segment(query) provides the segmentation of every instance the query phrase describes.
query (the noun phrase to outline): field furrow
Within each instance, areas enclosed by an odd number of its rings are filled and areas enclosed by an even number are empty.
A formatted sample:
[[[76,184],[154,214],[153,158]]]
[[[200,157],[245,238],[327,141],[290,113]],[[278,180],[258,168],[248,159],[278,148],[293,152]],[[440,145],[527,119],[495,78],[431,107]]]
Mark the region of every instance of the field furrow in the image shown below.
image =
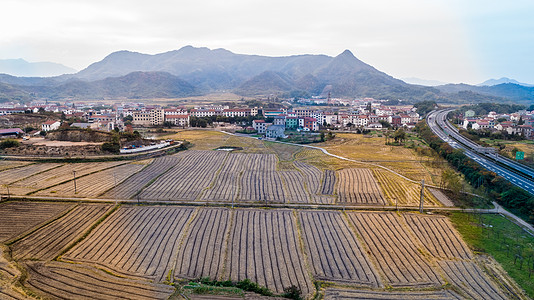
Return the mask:
[[[146,188],[140,193],[139,197],[143,199],[152,200],[196,200],[204,189],[208,188],[215,177],[217,171],[223,163],[228,153],[219,151],[189,151],[182,152],[185,154],[177,156],[182,158],[179,164],[172,168],[160,177],[152,184]]]
[[[498,300],[509,299],[486,274],[473,262],[459,261],[440,261],[439,263],[450,283],[454,285],[470,299],[483,300],[491,299]]]
[[[25,285],[30,288],[35,290],[40,294],[53,299],[137,299],[141,300],[150,299],[166,299],[175,291],[171,286],[160,284],[154,284],[143,281],[131,280],[117,277],[94,268],[75,264],[69,264],[58,262],[41,263],[37,262],[28,262],[29,277]]]
[[[180,162],[180,158],[172,156],[164,156],[153,159],[155,160],[144,169],[130,177],[115,187],[103,194],[100,198],[111,199],[130,199],[136,195],[139,191],[153,180]]]
[[[338,289],[334,288],[332,289],[327,289],[325,299],[340,300],[386,300],[395,299],[418,300],[442,300],[465,299],[452,291],[447,290],[427,291],[384,291],[362,290],[356,290]]]
[[[338,202],[343,203],[359,204],[386,205],[388,204],[383,195],[381,190],[370,169],[352,168],[350,169],[343,169],[337,172],[338,183],[337,184],[337,193],[339,197]]]
[[[24,238],[18,241],[11,246],[14,259],[33,259],[48,260],[52,259],[62,251],[65,247],[79,236],[106,212],[112,206],[108,205],[88,204],[82,204],[77,207],[61,218],[43,227]]]
[[[226,260],[226,272],[222,279],[229,279],[238,281],[246,278],[265,286],[278,293],[283,292],[283,288],[295,285],[301,289],[304,295],[309,295],[313,290],[313,286],[305,268],[304,257],[300,249],[296,227],[296,221],[291,211],[285,210],[272,211],[239,209],[235,211],[234,221],[230,233],[230,239],[228,243],[228,256]]]
[[[129,163],[131,164],[125,164],[98,172],[93,174],[76,179],[74,185],[74,180],[48,189],[37,192],[36,195],[43,196],[53,196],[76,197],[97,197],[101,194],[119,184],[125,179],[141,170],[144,166],[140,164]]]
[[[32,164],[18,168],[14,168],[6,170],[0,172],[0,185],[11,184],[15,182],[25,178],[36,174],[42,172],[55,168],[59,167],[63,164],[57,163],[35,163],[37,164]],[[6,193],[3,189],[1,193]]]
[[[371,257],[376,261],[376,266],[383,275],[386,283],[396,287],[419,287],[438,286],[442,284],[440,277],[436,270],[417,247],[416,241],[404,227],[401,222],[401,218],[393,213],[349,213],[349,218],[354,224],[359,234],[362,238],[369,249]]]
[[[220,279],[222,276],[222,271],[227,240],[227,233],[230,226],[229,222],[230,218],[230,211],[226,209],[201,209],[194,219],[179,251],[175,272],[174,273],[176,278],[187,278],[192,279],[204,277],[208,277],[214,279]]]
[[[304,185],[304,179],[302,175],[299,171],[283,171],[279,173],[281,174],[285,184],[285,190],[284,188],[285,193],[284,198],[285,202],[296,202],[305,203],[309,202],[309,197]]]
[[[375,287],[380,285],[378,276],[376,272],[359,241],[355,237],[341,213],[324,211],[310,212],[301,211],[300,214],[302,230],[306,248],[309,252],[310,265],[312,269],[314,277],[321,280],[331,281]]]
[[[426,250],[435,257],[445,259],[452,259],[456,258],[461,259],[472,259],[473,255],[458,233],[446,217],[436,216],[425,216],[413,214],[404,214],[404,218],[409,226]]]
[[[38,225],[44,223],[48,220],[57,216],[71,208],[76,204],[72,203],[55,203],[16,201],[11,201],[13,202],[0,203],[1,226],[0,227],[0,242],[6,241],[12,239]]]
[[[121,274],[152,278],[158,282],[162,282],[174,263],[175,254],[178,249],[180,238],[183,234],[184,228],[193,212],[193,208],[169,207],[152,206],[148,207],[128,207],[124,206],[114,213],[115,217],[108,218],[82,242],[68,252],[63,258],[71,260],[92,263],[107,267]]]

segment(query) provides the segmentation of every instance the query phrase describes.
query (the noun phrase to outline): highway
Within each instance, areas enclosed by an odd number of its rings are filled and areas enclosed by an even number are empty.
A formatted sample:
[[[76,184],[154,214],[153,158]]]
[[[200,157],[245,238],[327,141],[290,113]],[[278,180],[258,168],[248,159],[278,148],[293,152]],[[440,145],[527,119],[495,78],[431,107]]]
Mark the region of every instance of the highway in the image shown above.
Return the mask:
[[[456,149],[464,149],[464,153],[470,158],[474,160],[485,168],[508,180],[513,184],[524,189],[534,195],[534,169],[521,165],[514,161],[491,152],[459,134],[457,129],[446,120],[447,114],[454,109],[448,109],[430,112],[427,117],[427,123],[433,132],[441,139],[446,142],[452,147]]]

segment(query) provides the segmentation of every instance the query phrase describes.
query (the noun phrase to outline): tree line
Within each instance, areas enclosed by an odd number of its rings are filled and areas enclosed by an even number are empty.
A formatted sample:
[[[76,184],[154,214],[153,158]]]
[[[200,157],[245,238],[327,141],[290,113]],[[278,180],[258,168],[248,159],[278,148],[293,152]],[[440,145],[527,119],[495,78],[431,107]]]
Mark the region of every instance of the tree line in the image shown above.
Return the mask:
[[[463,150],[453,148],[434,134],[424,121],[417,124],[415,129],[419,134],[428,144],[432,148],[436,151],[452,165],[457,170],[463,174],[468,183],[477,188],[481,187],[486,190],[489,197],[501,205],[518,213],[529,220],[530,223],[534,223],[534,197],[526,191],[512,184],[501,176],[484,168],[464,154]]]

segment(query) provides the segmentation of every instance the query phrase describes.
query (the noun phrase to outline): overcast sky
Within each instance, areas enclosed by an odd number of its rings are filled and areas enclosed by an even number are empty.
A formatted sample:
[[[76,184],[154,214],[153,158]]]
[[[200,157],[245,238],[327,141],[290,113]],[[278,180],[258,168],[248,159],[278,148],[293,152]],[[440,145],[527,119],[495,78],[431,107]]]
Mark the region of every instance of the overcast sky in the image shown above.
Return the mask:
[[[523,82],[534,83],[534,0],[349,0],[307,1],[275,0],[262,1],[250,0],[153,0],[149,1],[129,0],[90,0],[86,1],[60,0],[2,0],[0,14],[0,59],[23,58],[31,62],[42,61],[57,62],[79,70],[115,51],[128,50],[152,54],[175,50],[187,45],[198,47],[224,48],[236,53],[281,56],[300,54],[325,54],[334,56],[346,49],[351,50],[359,59],[395,77],[414,77],[451,82],[479,83],[489,78],[510,77]]]

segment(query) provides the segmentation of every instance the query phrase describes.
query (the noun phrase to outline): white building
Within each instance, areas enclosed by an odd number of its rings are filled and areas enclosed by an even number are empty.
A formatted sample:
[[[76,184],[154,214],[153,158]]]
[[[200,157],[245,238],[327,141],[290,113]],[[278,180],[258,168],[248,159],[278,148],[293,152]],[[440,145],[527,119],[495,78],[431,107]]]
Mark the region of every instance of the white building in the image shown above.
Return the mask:
[[[48,131],[60,129],[59,128],[61,124],[60,121],[47,121],[42,124],[42,131]]]

